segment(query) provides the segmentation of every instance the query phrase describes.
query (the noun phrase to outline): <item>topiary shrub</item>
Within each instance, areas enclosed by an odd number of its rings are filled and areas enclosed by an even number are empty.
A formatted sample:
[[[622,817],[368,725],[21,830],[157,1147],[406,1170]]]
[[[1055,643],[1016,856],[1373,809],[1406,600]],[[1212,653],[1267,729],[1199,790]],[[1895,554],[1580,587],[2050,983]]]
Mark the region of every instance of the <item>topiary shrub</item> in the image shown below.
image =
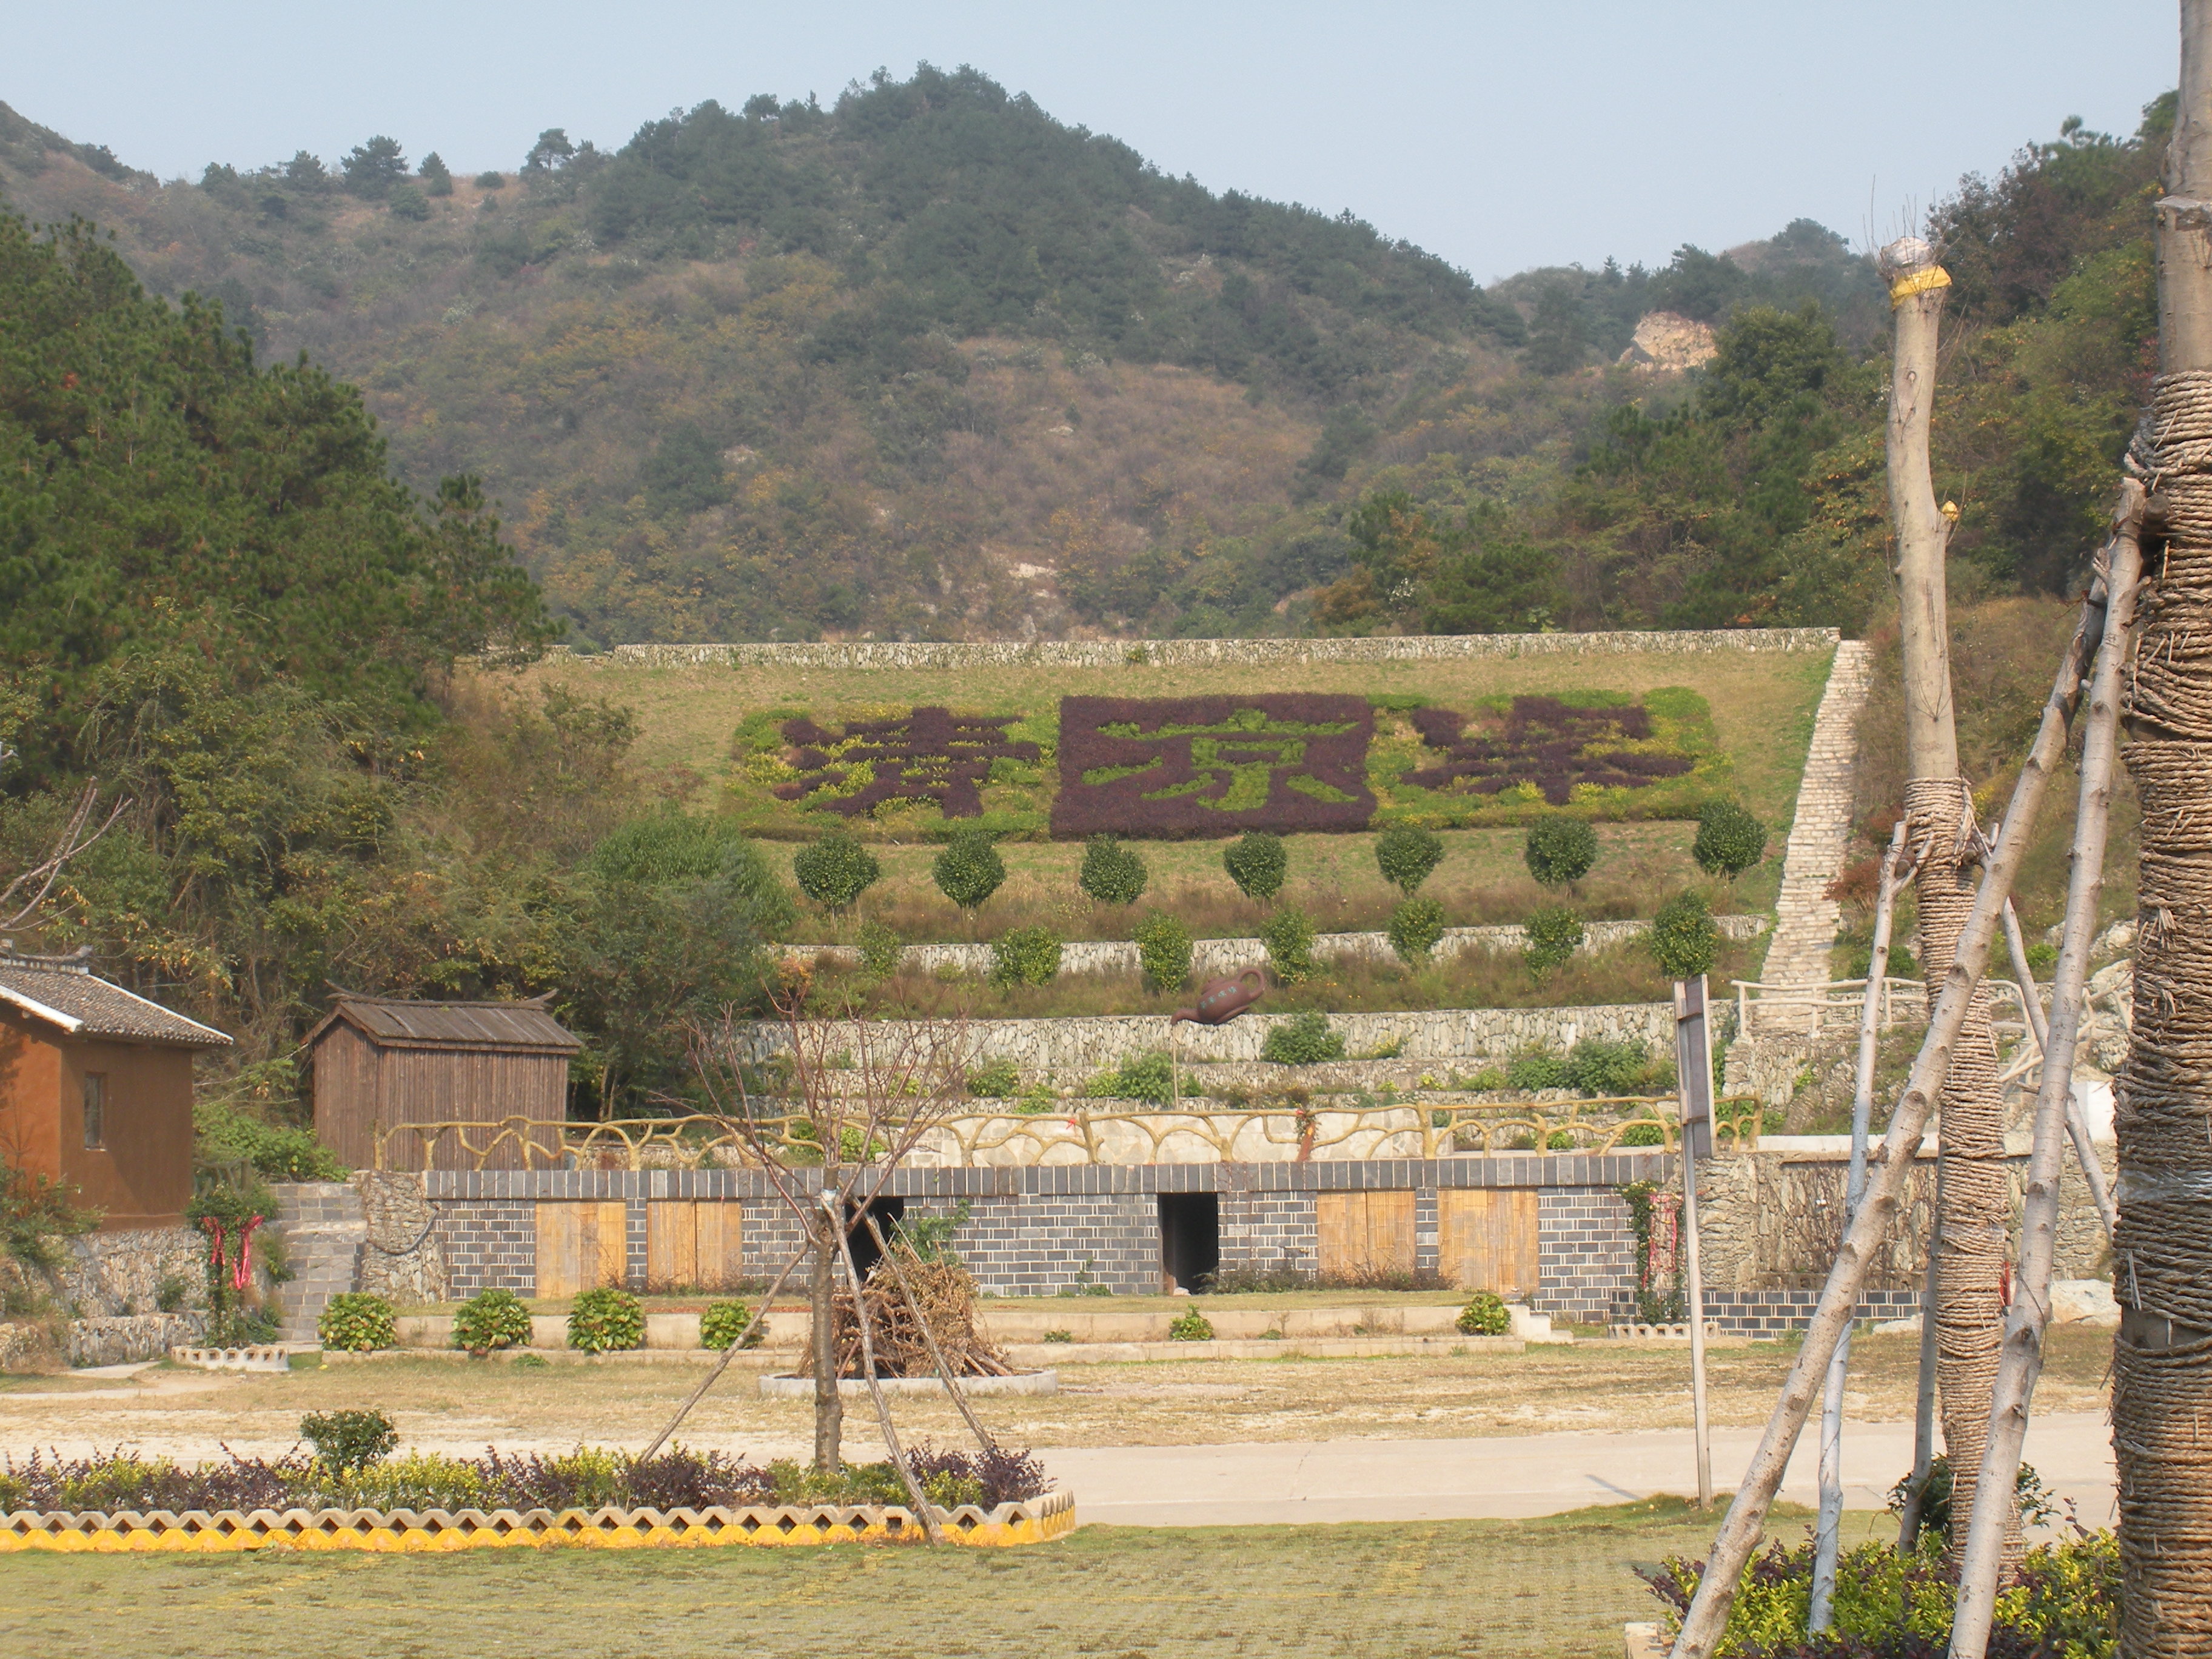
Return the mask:
[[[990,1060],[969,1073],[966,1080],[967,1091],[971,1097],[980,1098],[1005,1098],[1013,1097],[1018,1090],[1020,1079],[1018,1068],[1011,1059],[1000,1057]]]
[[[1544,887],[1553,888],[1578,882],[1594,866],[1600,847],[1593,827],[1584,820],[1565,817],[1546,817],[1530,825],[1524,845],[1524,860],[1533,877]]]
[[[315,1449],[318,1461],[334,1474],[355,1473],[380,1462],[396,1446],[398,1438],[393,1421],[380,1410],[362,1409],[307,1414],[299,1422],[299,1435]]]
[[[862,971],[870,977],[878,980],[889,978],[896,973],[902,959],[903,945],[898,935],[890,927],[880,923],[872,922],[860,928],[857,946]]]
[[[1386,930],[1393,950],[1402,961],[1413,964],[1426,961],[1445,933],[1445,914],[1442,903],[1433,899],[1413,897],[1398,905]]]
[[[1146,890],[1149,873],[1140,854],[1123,845],[1116,836],[1103,833],[1089,836],[1078,883],[1084,892],[1097,902],[1118,905],[1132,904]]]
[[[985,902],[1006,879],[1006,870],[989,833],[978,828],[964,827],[955,830],[933,866],[933,878],[941,891],[958,907],[972,910]]]
[[[725,1300],[710,1303],[701,1316],[701,1340],[702,1346],[713,1349],[727,1349],[741,1340],[752,1324],[752,1313],[743,1301]]]
[[[1252,830],[1225,848],[1223,855],[1224,867],[1234,883],[1248,897],[1262,902],[1271,901],[1279,892],[1286,875],[1287,858],[1285,848],[1280,837],[1270,832]]]
[[[1662,906],[1654,919],[1649,939],[1654,955],[1662,972],[1677,980],[1691,978],[1709,971],[1717,957],[1721,939],[1705,898],[1698,894],[1686,891]]]
[[[1343,1060],[1346,1051],[1343,1037],[1332,1030],[1326,1016],[1315,1011],[1295,1015],[1272,1028],[1262,1044],[1262,1058],[1271,1062],[1287,1065],[1306,1065]]]
[[[848,909],[882,874],[880,864],[869,850],[847,830],[835,829],[796,854],[793,867],[795,878],[804,895],[836,912]]]
[[[1040,986],[1050,984],[1059,973],[1062,953],[1062,941],[1054,931],[1042,925],[1010,929],[994,944],[990,982],[1004,989],[1018,985]]]
[[[1567,1085],[1593,1096],[1609,1097],[1657,1094],[1673,1088],[1672,1061],[1657,1061],[1644,1044],[1586,1038],[1577,1042],[1566,1059]]]
[[[568,1346],[589,1353],[634,1350],[643,1346],[645,1319],[638,1298],[625,1290],[607,1286],[586,1291],[574,1299],[568,1323]]]
[[[396,1340],[394,1310],[387,1300],[373,1293],[347,1292],[332,1297],[318,1320],[317,1338],[325,1348],[348,1352],[364,1352],[392,1346]]]
[[[1196,1308],[1186,1310],[1171,1322],[1168,1333],[1168,1340],[1174,1341],[1204,1341],[1214,1340],[1214,1331],[1209,1322]]]
[[[1410,898],[1439,864],[1444,854],[1443,842],[1431,831],[1417,826],[1400,824],[1389,827],[1378,836],[1376,845],[1376,861],[1382,875]]]
[[[1522,959],[1531,973],[1540,976],[1567,963],[1581,947],[1586,936],[1583,922],[1573,909],[1565,906],[1553,906],[1534,911],[1524,924],[1526,939]]]
[[[1189,978],[1194,944],[1188,929],[1172,917],[1154,912],[1133,930],[1133,940],[1137,946],[1146,988],[1157,993],[1179,991]]]
[[[1285,906],[1271,915],[1259,931],[1278,981],[1286,984],[1296,983],[1313,976],[1319,970],[1310,951],[1316,934],[1310,918],[1298,908]]]
[[[526,1304],[512,1291],[501,1288],[482,1291],[462,1305],[453,1316],[453,1345],[472,1353],[482,1353],[517,1346],[529,1346],[532,1334],[532,1317]]]
[[[1487,1291],[1474,1291],[1455,1321],[1455,1328],[1462,1334],[1473,1335],[1504,1335],[1510,1330],[1510,1317],[1506,1304],[1496,1293]]]
[[[1507,1068],[1506,1081],[1510,1089],[1526,1091],[1563,1089],[1570,1085],[1565,1059],[1547,1048],[1529,1048],[1516,1055]]]
[[[1729,801],[1709,802],[1699,814],[1699,829],[1693,843],[1692,856],[1701,869],[1712,875],[1734,878],[1759,863],[1764,856],[1767,838],[1766,826],[1739,805]]]
[[[1088,1097],[1137,1100],[1164,1105],[1173,1103],[1176,1070],[1170,1055],[1158,1050],[1127,1059],[1116,1070],[1101,1073],[1091,1079],[1085,1091]],[[1194,1080],[1186,1078],[1182,1080],[1182,1093],[1185,1098],[1203,1096],[1203,1087]]]

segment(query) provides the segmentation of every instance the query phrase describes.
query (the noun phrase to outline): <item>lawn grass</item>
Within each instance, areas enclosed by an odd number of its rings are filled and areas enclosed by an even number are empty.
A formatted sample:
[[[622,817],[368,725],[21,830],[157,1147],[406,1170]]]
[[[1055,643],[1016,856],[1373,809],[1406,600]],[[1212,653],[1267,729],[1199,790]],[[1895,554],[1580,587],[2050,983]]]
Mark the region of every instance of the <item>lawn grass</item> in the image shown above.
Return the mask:
[[[499,1550],[428,1557],[265,1551],[223,1556],[11,1555],[0,1566],[0,1633],[16,1652],[62,1659],[115,1652],[118,1626],[88,1608],[128,1610],[128,1650],[153,1659],[220,1651],[314,1659],[333,1655],[569,1654],[661,1659],[739,1651],[775,1658],[835,1652],[979,1655],[1373,1656],[1390,1658],[1617,1656],[1624,1620],[1657,1618],[1661,1606],[1635,1575],[1671,1554],[1703,1554],[1715,1518],[1670,1498],[1532,1520],[1169,1529],[1090,1527],[1055,1544],[995,1551],[854,1546],[806,1549]],[[1845,1517],[1847,1542],[1877,1533],[1887,1517],[1856,1512]],[[1795,1539],[1805,1527],[1805,1510],[1778,1505],[1773,1534]]]

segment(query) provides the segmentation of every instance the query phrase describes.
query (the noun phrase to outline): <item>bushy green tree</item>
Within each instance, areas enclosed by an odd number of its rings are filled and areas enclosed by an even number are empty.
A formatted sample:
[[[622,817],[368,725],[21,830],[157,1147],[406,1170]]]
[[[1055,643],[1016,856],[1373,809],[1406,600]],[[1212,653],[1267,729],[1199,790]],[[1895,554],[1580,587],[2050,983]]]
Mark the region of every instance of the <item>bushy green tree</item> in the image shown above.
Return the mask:
[[[933,863],[933,878],[941,892],[959,908],[973,910],[985,903],[1004,882],[1007,872],[989,832],[979,828],[965,826],[954,830],[945,847]]]
[[[1543,908],[1531,914],[1525,923],[1524,962],[1531,973],[1540,976],[1568,962],[1581,947],[1586,936],[1583,920],[1571,908],[1561,905]]]
[[[1140,898],[1147,885],[1148,873],[1143,857],[1111,835],[1100,834],[1089,836],[1078,883],[1084,893],[1100,903],[1127,905]]]
[[[803,894],[834,911],[846,911],[882,876],[881,865],[872,854],[848,831],[835,829],[799,851],[794,858],[794,876]]]
[[[1445,933],[1445,910],[1439,901],[1413,897],[1396,907],[1388,927],[1388,938],[1395,954],[1410,965],[1426,961]]]
[[[1272,1026],[1262,1044],[1262,1058],[1271,1062],[1289,1065],[1306,1065],[1340,1060],[1346,1054],[1343,1036],[1333,1030],[1326,1016],[1316,1011],[1292,1015]]]
[[[1416,826],[1399,824],[1385,829],[1377,837],[1376,846],[1377,866],[1384,878],[1410,898],[1441,861],[1444,854],[1443,842],[1432,831]]]
[[[434,151],[424,156],[418,167],[417,173],[422,182],[423,193],[429,198],[451,197],[453,193],[453,180],[450,169],[437,152]]]
[[[1718,956],[1720,936],[1705,899],[1699,894],[1686,891],[1668,901],[1656,914],[1650,938],[1650,947],[1662,971],[1676,980],[1691,978],[1708,971]]]
[[[383,200],[408,174],[407,161],[396,140],[380,134],[356,147],[341,162],[347,192],[370,200]]]
[[[1281,837],[1267,831],[1250,831],[1224,848],[1224,868],[1240,890],[1249,897],[1265,902],[1273,899],[1280,890],[1286,875],[1287,856]]]
[[[1765,825],[1734,801],[1712,801],[1700,810],[1699,828],[1692,846],[1692,859],[1709,874],[1732,878],[1757,865],[1764,857],[1767,839]]]
[[[428,203],[422,192],[412,185],[403,184],[393,187],[385,197],[387,211],[395,217],[414,222],[428,221],[431,211]]]
[[[1032,926],[1010,929],[994,944],[990,982],[1004,989],[1018,985],[1042,986],[1051,983],[1060,971],[1063,944],[1059,935],[1048,927]]]
[[[1261,928],[1261,937],[1267,951],[1271,967],[1280,983],[1294,984],[1316,975],[1319,969],[1311,953],[1316,933],[1310,919],[1301,908],[1285,905],[1272,914]]]
[[[1592,824],[1582,819],[1562,817],[1545,817],[1530,824],[1524,842],[1524,861],[1535,880],[1549,889],[1580,882],[1594,866],[1600,847]]]
[[[1143,980],[1146,988],[1158,993],[1180,991],[1190,975],[1194,941],[1188,928],[1173,917],[1155,911],[1137,926],[1133,936],[1139,950]]]

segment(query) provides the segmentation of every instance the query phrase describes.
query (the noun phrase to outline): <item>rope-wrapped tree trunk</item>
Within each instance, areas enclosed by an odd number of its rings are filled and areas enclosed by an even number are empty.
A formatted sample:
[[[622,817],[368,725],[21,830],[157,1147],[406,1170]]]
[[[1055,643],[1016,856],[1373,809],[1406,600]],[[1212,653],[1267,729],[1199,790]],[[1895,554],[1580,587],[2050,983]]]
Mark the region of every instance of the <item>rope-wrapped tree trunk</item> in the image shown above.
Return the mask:
[[[2127,707],[2124,757],[2136,785],[2142,810],[2132,1050],[2116,1087],[2119,1174],[2115,1285],[2123,1319],[2115,1343],[2112,1413],[2124,1589],[2121,1651],[2129,1659],[2212,1653],[2212,0],[2183,0],[2179,101],[2158,217],[2160,371],[2135,453],[2152,493],[2153,527],[2166,536],[2162,568],[2152,562]]]
[[[1908,236],[1882,251],[1883,269],[1891,280],[1895,337],[1886,444],[1889,490],[1897,538],[1908,748],[1905,807],[1911,840],[1919,850],[1919,932],[1931,1014],[1974,899],[1972,848],[1976,840],[1971,793],[1959,770],[1949,668],[1945,560],[1950,524],[1936,503],[1929,461],[1940,318],[1949,281],[1927,241]],[[1939,1248],[1935,1316],[1943,1430],[1960,1514],[1972,1504],[1973,1480],[1982,1458],[2002,1334],[2002,1300],[2009,1209],[1998,1058],[1986,988],[1978,987],[1941,1095]],[[1951,1540],[1954,1569],[1965,1546],[1962,1529]]]

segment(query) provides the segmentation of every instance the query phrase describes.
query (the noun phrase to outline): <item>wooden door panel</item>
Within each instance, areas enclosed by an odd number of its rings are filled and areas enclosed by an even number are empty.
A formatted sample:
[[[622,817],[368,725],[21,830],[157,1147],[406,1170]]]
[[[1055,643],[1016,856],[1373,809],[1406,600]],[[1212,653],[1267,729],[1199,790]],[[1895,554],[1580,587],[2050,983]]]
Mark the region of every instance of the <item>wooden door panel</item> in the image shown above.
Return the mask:
[[[647,1284],[656,1288],[678,1286],[720,1291],[742,1277],[741,1204],[727,1200],[655,1200],[647,1206]]]
[[[1491,1290],[1508,1298],[1534,1295],[1538,1289],[1540,1249],[1538,1193],[1531,1189],[1443,1189],[1438,1192],[1439,1267],[1443,1276],[1465,1290]]]
[[[544,1201],[536,1205],[536,1296],[546,1298],[568,1297],[604,1285],[623,1285],[627,1278],[626,1206],[623,1202]]]
[[[1415,1195],[1410,1189],[1352,1192],[1324,1192],[1317,1194],[1317,1266],[1323,1279],[1363,1279],[1386,1273],[1412,1274],[1415,1266]]]

